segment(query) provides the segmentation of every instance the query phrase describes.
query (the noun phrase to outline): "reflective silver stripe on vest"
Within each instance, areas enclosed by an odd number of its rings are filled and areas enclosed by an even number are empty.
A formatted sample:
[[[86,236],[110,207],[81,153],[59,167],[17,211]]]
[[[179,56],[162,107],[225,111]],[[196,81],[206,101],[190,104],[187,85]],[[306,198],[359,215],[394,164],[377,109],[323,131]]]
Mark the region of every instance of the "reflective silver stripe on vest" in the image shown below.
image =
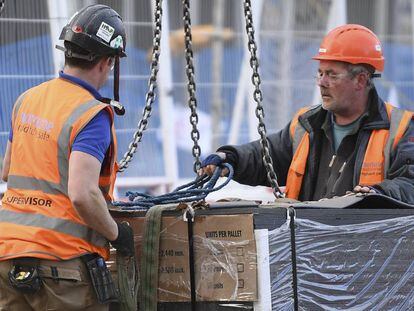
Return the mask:
[[[298,147],[306,131],[304,127],[298,122],[296,126],[292,143],[292,157],[296,152]]]
[[[69,147],[70,140],[70,136],[74,124],[80,117],[83,114],[91,108],[102,103],[94,99],[80,106],[72,112],[72,113],[68,118],[65,123],[58,138],[58,162],[59,172],[62,189],[67,195],[68,181],[69,161],[68,156],[70,152]]]
[[[49,181],[36,179],[31,177],[11,175],[8,176],[8,187],[11,188],[34,190],[38,190],[50,194],[60,194],[68,195],[68,172],[69,168],[68,155],[70,151],[69,149],[70,135],[74,124],[80,117],[83,114],[91,108],[102,103],[94,99],[75,109],[65,122],[58,137],[58,168],[60,179],[60,184]]]
[[[49,217],[43,215],[30,213],[18,213],[0,208],[0,222],[7,222],[24,226],[32,226],[55,231],[61,233],[70,235],[79,238],[99,247],[106,247],[108,243],[104,237],[95,231],[81,224],[62,219]]]
[[[397,131],[405,111],[397,108],[393,108],[391,112],[390,122],[390,126],[388,139],[384,149],[384,178],[386,178],[390,163],[390,159],[393,145]]]
[[[50,194],[61,194],[62,192],[60,184],[50,182],[22,176],[14,175],[9,175],[8,180],[8,188],[26,189],[33,190],[40,190],[45,193]]]

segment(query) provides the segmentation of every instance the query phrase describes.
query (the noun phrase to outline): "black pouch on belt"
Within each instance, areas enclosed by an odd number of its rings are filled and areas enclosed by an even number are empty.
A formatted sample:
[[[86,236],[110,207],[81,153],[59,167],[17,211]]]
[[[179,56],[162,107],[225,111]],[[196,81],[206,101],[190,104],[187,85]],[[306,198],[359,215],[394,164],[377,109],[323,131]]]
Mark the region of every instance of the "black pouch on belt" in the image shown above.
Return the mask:
[[[42,281],[39,275],[39,272],[37,266],[21,265],[16,264],[12,268],[8,273],[9,281],[10,285],[15,289],[23,293],[27,294],[31,294],[35,293],[40,289],[42,285]]]
[[[104,259],[98,255],[86,255],[81,257],[86,265],[99,303],[104,304],[118,301],[118,292],[113,281],[110,271],[107,267]]]

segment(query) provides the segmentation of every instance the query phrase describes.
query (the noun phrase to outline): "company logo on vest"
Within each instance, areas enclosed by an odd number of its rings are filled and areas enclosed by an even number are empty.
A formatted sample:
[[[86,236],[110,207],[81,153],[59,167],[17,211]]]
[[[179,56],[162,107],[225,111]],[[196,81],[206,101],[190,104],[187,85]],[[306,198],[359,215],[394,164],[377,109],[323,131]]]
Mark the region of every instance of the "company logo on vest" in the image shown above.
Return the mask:
[[[44,118],[31,114],[21,113],[20,121],[17,126],[17,131],[34,136],[39,139],[46,140],[50,138],[49,134],[54,126],[54,123]]]

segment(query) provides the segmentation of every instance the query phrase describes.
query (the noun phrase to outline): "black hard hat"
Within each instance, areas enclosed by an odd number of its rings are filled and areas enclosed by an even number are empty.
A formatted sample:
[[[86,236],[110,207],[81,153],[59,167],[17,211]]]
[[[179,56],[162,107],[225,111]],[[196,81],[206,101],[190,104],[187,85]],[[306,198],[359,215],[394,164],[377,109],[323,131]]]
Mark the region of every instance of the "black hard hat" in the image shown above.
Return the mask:
[[[126,41],[125,28],[121,17],[115,10],[105,5],[101,5],[97,4],[88,6],[77,12],[74,15],[68,23],[62,30],[59,39],[72,43],[89,52],[89,54],[85,55],[74,53],[65,48],[57,46],[58,49],[64,50],[67,57],[81,58],[89,60],[92,60],[100,56],[111,56],[126,57],[125,51]]]

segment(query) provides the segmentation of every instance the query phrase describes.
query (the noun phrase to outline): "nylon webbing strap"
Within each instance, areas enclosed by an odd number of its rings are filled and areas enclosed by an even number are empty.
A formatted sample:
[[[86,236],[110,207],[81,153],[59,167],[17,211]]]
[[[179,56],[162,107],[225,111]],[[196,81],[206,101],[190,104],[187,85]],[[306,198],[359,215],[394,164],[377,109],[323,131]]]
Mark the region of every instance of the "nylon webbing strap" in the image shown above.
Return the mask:
[[[143,237],[141,261],[141,285],[140,310],[149,311],[157,311],[158,290],[159,247],[161,226],[162,220],[162,212],[166,210],[172,210],[176,209],[177,204],[172,204],[168,205],[156,205],[152,207],[147,211],[145,220]]]
[[[138,300],[138,290],[140,286],[140,282],[139,271],[136,266],[136,256],[124,256],[117,252],[116,257],[116,261],[118,278],[119,298],[119,311],[133,311],[137,310]]]
[[[289,224],[291,236],[291,251],[292,273],[292,285],[294,304],[294,310],[297,311],[298,309],[298,294],[297,273],[296,252],[295,230],[295,225],[294,221],[295,217],[295,210],[292,208],[288,208],[287,212],[288,214],[289,220]]]

